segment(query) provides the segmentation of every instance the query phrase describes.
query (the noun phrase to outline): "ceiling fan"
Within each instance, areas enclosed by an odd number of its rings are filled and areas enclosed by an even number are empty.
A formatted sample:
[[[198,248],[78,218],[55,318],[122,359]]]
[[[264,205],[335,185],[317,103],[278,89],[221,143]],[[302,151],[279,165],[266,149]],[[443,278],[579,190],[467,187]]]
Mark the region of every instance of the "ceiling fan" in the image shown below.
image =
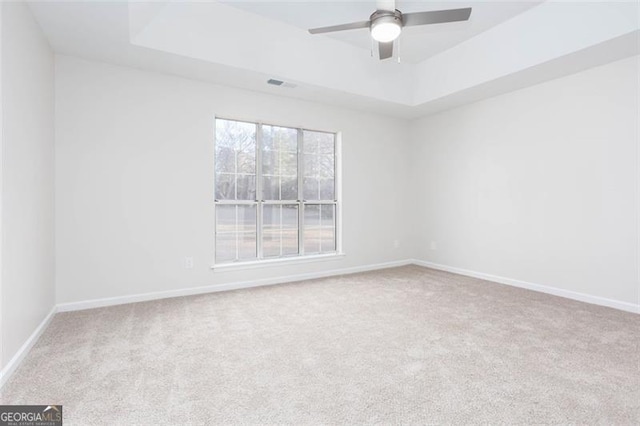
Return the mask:
[[[404,14],[395,8],[395,0],[377,1],[377,10],[370,16],[369,20],[319,28],[309,29],[309,33],[318,34],[365,28],[369,28],[373,39],[378,42],[378,47],[380,60],[391,58],[393,54],[393,42],[400,34],[403,27],[433,24],[463,21],[469,20],[472,8],[464,8],[410,13]]]

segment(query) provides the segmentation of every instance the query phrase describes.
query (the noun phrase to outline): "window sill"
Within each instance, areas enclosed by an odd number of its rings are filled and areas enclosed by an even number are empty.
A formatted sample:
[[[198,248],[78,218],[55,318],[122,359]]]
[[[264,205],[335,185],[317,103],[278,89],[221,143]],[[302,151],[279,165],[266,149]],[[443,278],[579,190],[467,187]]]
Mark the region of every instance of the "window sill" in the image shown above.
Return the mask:
[[[331,254],[312,255],[287,258],[270,259],[264,260],[240,262],[212,265],[211,269],[222,272],[238,270],[252,269],[266,267],[309,263],[321,261],[337,260],[344,257],[346,253],[329,253]]]

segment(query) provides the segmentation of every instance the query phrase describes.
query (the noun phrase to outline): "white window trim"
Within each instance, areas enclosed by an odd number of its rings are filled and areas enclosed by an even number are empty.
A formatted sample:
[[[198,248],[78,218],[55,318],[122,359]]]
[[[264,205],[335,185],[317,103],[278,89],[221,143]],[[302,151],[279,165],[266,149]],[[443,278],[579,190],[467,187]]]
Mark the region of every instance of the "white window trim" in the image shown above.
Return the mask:
[[[346,256],[346,253],[334,253],[307,255],[303,255],[257,260],[232,262],[212,265],[211,269],[222,272],[227,271],[251,269],[266,267],[271,267],[297,264],[312,263],[324,261],[337,260]]]
[[[213,147],[213,189],[212,193],[214,236],[213,240],[211,269],[221,271],[246,269],[323,261],[340,259],[346,255],[343,250],[342,229],[342,132],[338,131],[310,129],[304,126],[292,126],[280,124],[274,124],[260,120],[239,119],[219,116],[214,116]],[[331,253],[293,255],[283,257],[221,263],[216,263],[215,248],[216,243],[215,238],[216,216],[215,187],[215,119],[230,120],[257,124],[258,132],[263,125],[294,128],[299,130],[331,133],[335,134],[335,235],[336,251]],[[258,150],[256,161],[256,168],[260,167],[258,161],[262,154]],[[261,218],[257,211],[256,227],[260,226]],[[256,180],[256,191],[259,191],[259,182]],[[262,245],[257,239],[257,250]]]

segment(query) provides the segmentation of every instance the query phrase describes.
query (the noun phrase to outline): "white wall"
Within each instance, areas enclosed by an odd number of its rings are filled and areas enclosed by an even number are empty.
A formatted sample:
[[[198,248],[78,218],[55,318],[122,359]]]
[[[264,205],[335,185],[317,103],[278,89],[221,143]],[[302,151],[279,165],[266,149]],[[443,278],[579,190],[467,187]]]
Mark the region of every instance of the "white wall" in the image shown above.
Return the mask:
[[[2,205],[2,303],[1,307],[2,339],[2,366],[6,365],[54,306],[54,116],[54,60],[52,51],[25,3],[18,2],[2,4]]]
[[[58,303],[62,303],[275,277],[375,264],[408,258],[406,209],[407,149],[408,135],[404,121],[303,101],[217,86],[174,77],[60,56],[56,56],[56,286]],[[344,258],[324,262],[225,272],[211,270],[213,237],[212,128],[214,115],[343,132]],[[184,256],[195,257],[195,269],[187,270],[183,266]],[[400,248],[394,248],[394,240],[400,240]]]
[[[412,126],[412,180],[416,203],[414,253],[420,260],[582,293],[632,304],[638,304],[639,174],[638,158],[639,124],[638,56],[418,120]]]
[[[3,121],[2,123],[3,113],[2,74],[3,76],[2,67],[3,37],[3,7],[0,3],[0,371],[2,371],[4,367],[4,362],[3,355],[4,351],[3,340],[3,307],[3,283],[2,262],[3,258],[2,247],[2,224],[3,220],[2,205],[3,199],[2,195],[3,177]]]
[[[369,265],[412,258],[633,304],[638,304],[638,175],[638,58],[632,58],[415,121],[409,122],[314,103],[267,95],[62,56],[56,56],[56,300],[61,303],[165,291]],[[210,268],[213,240],[212,199],[212,120],[213,114],[343,132],[344,240],[345,258],[324,262],[239,271],[214,272]],[[195,257],[195,268],[189,271],[182,266],[185,255]],[[397,238],[401,248],[392,247]]]

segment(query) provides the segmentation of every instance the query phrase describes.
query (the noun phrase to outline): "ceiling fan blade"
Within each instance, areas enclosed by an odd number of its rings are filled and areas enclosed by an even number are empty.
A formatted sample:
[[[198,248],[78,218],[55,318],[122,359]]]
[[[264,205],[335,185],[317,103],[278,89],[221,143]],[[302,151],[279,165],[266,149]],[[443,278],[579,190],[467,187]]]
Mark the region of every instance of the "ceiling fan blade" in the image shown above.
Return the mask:
[[[471,14],[472,8],[462,8],[460,9],[456,9],[433,11],[410,13],[404,14],[402,16],[404,26],[412,26],[462,21],[468,20]]]
[[[307,30],[312,34],[317,34],[333,32],[349,30],[365,28],[369,28],[371,22],[367,21],[363,21],[359,22],[356,22],[326,27],[322,27]]]
[[[393,56],[393,41],[389,42],[384,42],[386,43],[379,42],[378,44],[379,52],[379,56],[380,60],[382,60],[390,58]]]
[[[376,3],[376,9],[379,10],[391,11],[391,12],[395,11],[396,7],[395,6],[395,0],[377,0]]]

